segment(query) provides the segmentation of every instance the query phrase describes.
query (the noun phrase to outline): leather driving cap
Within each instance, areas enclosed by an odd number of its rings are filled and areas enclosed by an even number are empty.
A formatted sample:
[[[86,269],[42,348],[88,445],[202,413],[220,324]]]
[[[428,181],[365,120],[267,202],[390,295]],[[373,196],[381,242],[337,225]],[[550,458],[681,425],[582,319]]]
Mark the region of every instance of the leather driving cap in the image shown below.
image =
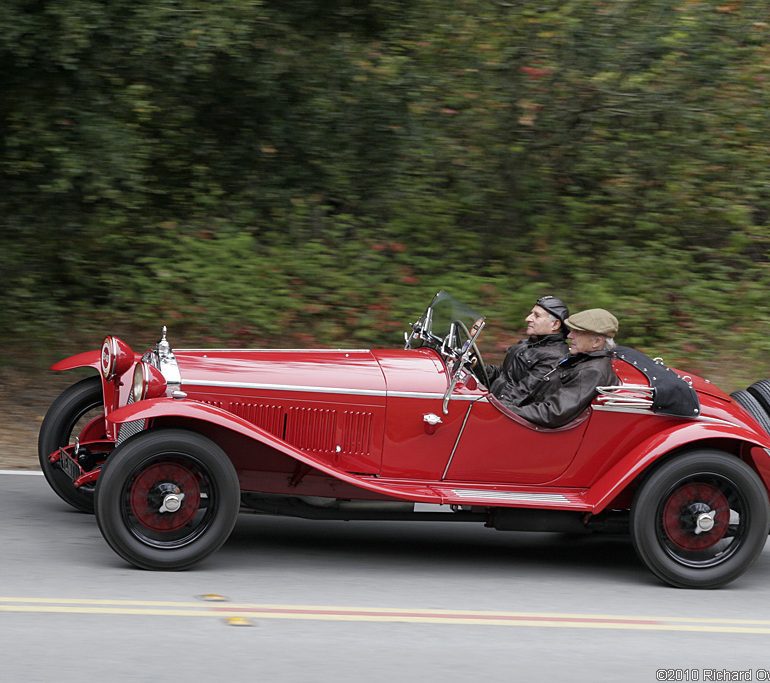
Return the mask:
[[[558,319],[562,322],[569,316],[569,311],[567,305],[560,299],[554,296],[546,295],[538,299],[535,305],[539,306]]]
[[[617,318],[605,309],[597,308],[581,311],[567,318],[564,322],[570,329],[583,332],[587,332],[609,337],[613,337],[618,333],[619,325]]]

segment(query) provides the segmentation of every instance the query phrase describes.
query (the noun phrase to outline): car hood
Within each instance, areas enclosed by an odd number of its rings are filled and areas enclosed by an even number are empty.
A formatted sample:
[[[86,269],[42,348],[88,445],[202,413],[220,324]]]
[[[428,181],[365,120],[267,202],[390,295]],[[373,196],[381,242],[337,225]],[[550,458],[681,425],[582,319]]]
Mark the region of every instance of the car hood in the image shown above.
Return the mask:
[[[182,380],[182,389],[198,386],[221,386],[246,389],[277,388],[300,390],[304,387],[320,389],[385,393],[385,380],[380,365],[369,350],[347,349],[309,350],[261,349],[253,350],[198,349],[174,350]]]

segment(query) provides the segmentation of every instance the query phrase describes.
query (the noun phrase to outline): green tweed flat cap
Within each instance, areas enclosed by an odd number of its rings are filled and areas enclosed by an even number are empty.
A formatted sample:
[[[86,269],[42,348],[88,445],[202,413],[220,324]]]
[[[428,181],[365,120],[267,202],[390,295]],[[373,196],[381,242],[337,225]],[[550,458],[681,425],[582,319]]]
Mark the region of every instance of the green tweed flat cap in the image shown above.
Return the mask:
[[[567,318],[564,322],[570,329],[583,332],[587,332],[602,335],[608,337],[613,337],[618,333],[619,325],[617,318],[605,309],[597,308],[581,311]]]

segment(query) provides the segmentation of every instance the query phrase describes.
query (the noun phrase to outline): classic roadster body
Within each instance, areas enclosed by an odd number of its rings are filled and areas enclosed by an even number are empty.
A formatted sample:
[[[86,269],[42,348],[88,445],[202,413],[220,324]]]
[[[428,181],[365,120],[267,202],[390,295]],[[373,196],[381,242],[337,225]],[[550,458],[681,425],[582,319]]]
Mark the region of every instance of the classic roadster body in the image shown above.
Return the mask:
[[[171,349],[166,336],[142,356],[115,337],[106,337],[102,348],[56,362],[54,371],[90,366],[99,373],[71,386],[52,405],[42,425],[39,444],[40,463],[52,488],[74,508],[95,512],[102,535],[118,554],[141,569],[187,569],[225,543],[240,511],[328,519],[475,521],[502,530],[629,533],[641,559],[662,580],[679,587],[717,587],[741,575],[761,552],[768,535],[770,472],[770,383],[763,380],[731,397],[698,376],[682,378],[659,361],[629,362],[621,352],[613,362],[620,386],[599,388],[593,405],[576,420],[556,430],[535,426],[505,410],[485,388],[486,376],[476,341],[484,323],[443,292],[437,295],[406,337],[406,348],[397,350],[340,349],[284,350]],[[669,373],[697,398],[691,415],[656,413],[656,375]]]

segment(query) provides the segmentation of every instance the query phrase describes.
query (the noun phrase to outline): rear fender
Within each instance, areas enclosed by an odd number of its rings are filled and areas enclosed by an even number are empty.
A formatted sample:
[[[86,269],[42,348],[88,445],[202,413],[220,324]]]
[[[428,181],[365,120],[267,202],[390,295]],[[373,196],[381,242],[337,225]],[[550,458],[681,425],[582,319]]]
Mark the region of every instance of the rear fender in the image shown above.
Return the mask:
[[[586,502],[593,506],[593,513],[597,515],[640,475],[650,468],[659,460],[674,451],[698,446],[702,441],[727,440],[736,443],[736,452],[746,449],[766,488],[770,489],[770,456],[766,449],[770,449],[770,440],[761,438],[755,433],[744,428],[727,423],[706,423],[698,421],[684,426],[675,426],[642,442],[596,481],[585,496]]]
[[[360,488],[387,496],[412,501],[434,503],[440,502],[439,495],[425,495],[413,492],[406,494],[401,490],[350,474],[334,467],[312,455],[295,447],[272,434],[240,417],[218,407],[190,400],[162,397],[142,401],[124,406],[110,413],[107,417],[108,422],[116,424],[138,420],[150,420],[167,417],[209,423],[255,440],[297,461],[339,480]]]

